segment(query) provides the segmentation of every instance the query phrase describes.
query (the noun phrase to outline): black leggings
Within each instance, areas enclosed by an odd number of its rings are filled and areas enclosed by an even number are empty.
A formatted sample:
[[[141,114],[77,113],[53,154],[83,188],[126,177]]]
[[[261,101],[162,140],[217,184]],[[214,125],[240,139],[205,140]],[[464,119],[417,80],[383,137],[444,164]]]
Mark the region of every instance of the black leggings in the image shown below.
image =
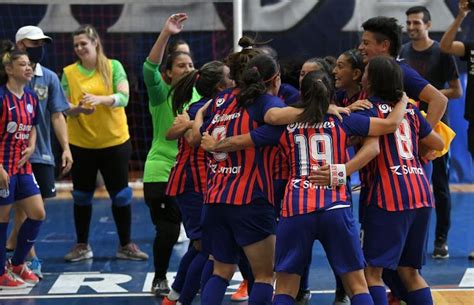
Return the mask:
[[[155,272],[155,278],[160,279],[166,279],[166,275],[168,268],[173,248],[179,236],[181,217],[179,209],[174,199],[165,195],[165,192],[167,184],[166,182],[153,182],[151,183],[144,183],[144,200],[150,210],[150,215],[156,231],[153,248],[153,252]]]
[[[128,186],[128,165],[131,154],[131,143],[129,139],[125,143],[112,147],[101,149],[88,149],[70,145],[74,161],[72,169],[72,178],[74,191],[78,191],[92,195],[96,187],[97,172],[100,170],[107,190],[113,196]],[[112,203],[112,212],[115,222],[121,246],[125,246],[131,242],[131,205],[117,206]],[[74,215],[76,234],[78,243],[88,243],[89,230],[92,213],[92,205],[90,201],[88,204],[79,204],[75,201],[74,208]]]

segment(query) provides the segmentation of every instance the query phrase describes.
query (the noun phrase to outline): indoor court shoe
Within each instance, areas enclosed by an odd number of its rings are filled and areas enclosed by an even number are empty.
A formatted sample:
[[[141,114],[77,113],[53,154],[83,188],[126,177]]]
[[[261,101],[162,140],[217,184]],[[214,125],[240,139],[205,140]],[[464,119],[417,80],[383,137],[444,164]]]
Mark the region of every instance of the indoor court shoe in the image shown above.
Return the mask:
[[[241,301],[247,301],[249,297],[248,296],[248,282],[247,280],[243,280],[238,288],[236,292],[231,295],[231,300],[240,302]]]
[[[169,297],[164,297],[162,301],[162,305],[176,305],[177,303],[177,301],[173,301],[169,299],[167,298]]]
[[[6,268],[4,274],[0,276],[0,290],[20,289],[25,288],[27,287],[26,283],[22,280],[21,279],[16,277],[11,271]]]
[[[169,294],[170,290],[167,279],[163,279],[155,278],[153,279],[152,288],[152,293],[154,293],[156,297],[165,297]]]
[[[26,263],[21,264],[17,266],[12,265],[10,261],[9,261],[7,265],[7,267],[15,276],[19,278],[30,287],[35,285],[39,282],[39,278],[29,269]]]
[[[349,305],[351,304],[350,299],[346,294],[344,290],[345,289],[336,289],[335,294],[335,298],[333,302],[333,305]]]
[[[387,295],[388,303],[388,305],[401,305],[400,300],[398,300],[390,291]]]
[[[474,260],[474,251],[473,251],[469,254],[468,259],[470,260]]]
[[[93,258],[93,253],[89,244],[80,243],[78,245],[77,243],[69,253],[65,255],[64,259],[69,262],[76,262]]]
[[[434,250],[432,256],[435,259],[445,259],[449,258],[448,246],[446,242],[438,240],[435,241]]]
[[[311,291],[308,289],[300,289],[295,299],[295,304],[300,305],[308,305],[311,298]]]
[[[43,279],[43,275],[41,269],[42,265],[42,261],[36,257],[27,262],[27,265],[34,274],[41,280]]]
[[[125,246],[120,246],[116,254],[116,257],[120,259],[130,260],[134,260],[138,261],[143,260],[147,260],[148,256],[145,252],[141,251],[135,243],[130,243]]]

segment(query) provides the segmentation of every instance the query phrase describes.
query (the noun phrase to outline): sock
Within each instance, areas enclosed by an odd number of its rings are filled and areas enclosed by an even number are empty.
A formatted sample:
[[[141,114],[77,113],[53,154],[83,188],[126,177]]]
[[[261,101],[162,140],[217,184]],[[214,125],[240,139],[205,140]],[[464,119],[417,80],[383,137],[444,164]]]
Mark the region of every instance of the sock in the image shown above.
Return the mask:
[[[270,305],[272,302],[273,290],[273,286],[269,284],[265,283],[255,282],[253,286],[251,294],[249,296],[248,304],[251,305]]]
[[[199,252],[195,257],[189,267],[180,297],[179,298],[179,302],[184,305],[191,305],[194,298],[199,290],[200,286],[200,282],[201,276],[204,266],[208,260],[208,255]]]
[[[388,303],[387,294],[384,286],[369,286],[369,291],[375,305],[388,305]]]
[[[355,295],[351,298],[351,305],[374,305],[374,302],[370,294],[368,293],[363,293]]]
[[[78,243],[82,243],[87,244],[88,242],[89,230],[92,212],[92,205],[80,205],[74,204],[74,217],[76,233]]]
[[[17,240],[17,244],[12,260],[12,264],[15,266],[25,263],[24,262],[28,253],[34,244],[40,229],[42,222],[41,220],[35,220],[28,218],[23,222],[20,228],[18,234]]]
[[[180,224],[156,219],[155,229],[156,233],[153,246],[153,252],[155,273],[155,277],[162,279],[166,278],[166,274],[169,266],[169,263],[173,248],[179,236]]]
[[[6,248],[7,234],[8,222],[4,223],[0,223],[0,276],[4,274],[5,270],[6,254]]]
[[[208,280],[209,280],[213,273],[214,261],[208,259],[204,266],[201,276],[200,284],[200,288],[201,292],[204,291],[204,288]]]
[[[277,294],[279,295],[275,295],[273,299],[272,305],[291,305],[295,304],[295,299],[294,299],[290,296],[286,294]]]
[[[212,305],[221,305],[228,285],[230,285],[228,281],[221,277],[216,275],[212,275],[207,282],[202,293],[201,298],[201,304]]]
[[[409,292],[408,291],[407,298],[407,303],[411,305],[433,305],[433,301],[430,288],[426,287],[421,289]]]
[[[190,245],[187,252],[185,254],[182,258],[180,262],[176,276],[172,285],[172,288],[176,291],[180,293],[182,292],[182,291],[189,267],[191,263],[195,257],[199,252],[191,245]]]
[[[129,205],[119,207],[112,204],[112,213],[115,221],[116,227],[120,242],[121,247],[125,246],[131,242],[131,206]]]

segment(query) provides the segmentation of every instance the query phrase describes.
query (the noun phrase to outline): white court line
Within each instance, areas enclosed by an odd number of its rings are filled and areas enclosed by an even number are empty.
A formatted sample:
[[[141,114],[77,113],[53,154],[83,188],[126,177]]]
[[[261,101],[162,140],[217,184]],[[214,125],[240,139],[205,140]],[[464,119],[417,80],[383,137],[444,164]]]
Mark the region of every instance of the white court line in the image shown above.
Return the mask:
[[[72,298],[99,298],[114,297],[118,298],[123,297],[151,297],[154,295],[151,293],[117,293],[113,294],[80,294],[48,295],[18,295],[0,296],[0,300],[17,299],[49,299]],[[451,291],[473,291],[474,293],[474,288],[442,288],[438,289],[432,289],[430,290],[436,292]],[[334,290],[312,290],[310,294],[331,294],[335,292]],[[226,296],[231,294],[234,292],[226,292]]]

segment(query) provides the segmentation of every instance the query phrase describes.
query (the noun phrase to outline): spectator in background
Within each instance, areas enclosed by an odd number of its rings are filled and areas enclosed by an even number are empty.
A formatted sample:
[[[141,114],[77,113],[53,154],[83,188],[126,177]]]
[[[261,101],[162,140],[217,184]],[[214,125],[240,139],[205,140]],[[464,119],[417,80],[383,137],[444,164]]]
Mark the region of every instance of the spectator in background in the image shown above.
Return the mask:
[[[74,50],[80,60],[64,68],[64,73],[61,82],[71,104],[71,108],[68,112],[68,131],[71,149],[75,161],[72,171],[75,228],[77,237],[77,243],[74,247],[65,257],[66,261],[73,262],[93,258],[93,252],[88,243],[89,230],[92,213],[92,201],[96,185],[97,172],[101,170],[106,188],[112,201],[112,213],[116,224],[120,245],[115,256],[120,259],[137,260],[146,260],[149,256],[140,250],[131,240],[131,214],[132,190],[128,185],[128,165],[131,153],[131,145],[126,116],[124,108],[128,103],[129,97],[129,86],[126,74],[121,63],[116,60],[109,59],[105,56],[99,36],[95,28],[90,25],[83,25],[73,33]]]
[[[440,43],[441,49],[443,52],[457,56],[468,63],[467,66],[468,71],[467,76],[465,107],[464,118],[469,122],[468,135],[468,148],[473,158],[474,154],[474,78],[474,41],[454,41],[457,32],[464,19],[471,10],[468,0],[459,0],[459,11],[455,19],[441,39]],[[469,260],[474,260],[474,251],[469,254]]]
[[[69,145],[66,122],[63,112],[70,108],[57,76],[54,72],[40,65],[45,53],[45,43],[51,43],[52,39],[44,34],[41,28],[34,26],[24,26],[17,31],[15,39],[17,49],[27,53],[31,63],[34,74],[27,86],[35,91],[39,100],[39,105],[37,115],[38,124],[36,128],[37,136],[35,150],[30,158],[34,175],[40,189],[43,199],[51,198],[56,196],[55,181],[55,164],[51,144],[51,125],[62,148],[61,164],[60,166],[62,174],[66,174],[72,167],[72,157]],[[15,249],[18,231],[27,216],[20,205],[14,205],[14,226],[7,243],[7,249]],[[33,246],[29,254],[30,260],[29,267],[40,279],[44,278],[41,271],[41,263],[36,254]]]
[[[399,57],[403,59],[424,78],[444,95],[449,99],[459,98],[462,94],[462,88],[456,63],[453,56],[442,53],[438,42],[429,37],[429,31],[431,27],[431,15],[425,6],[415,6],[410,8],[406,11],[407,19],[406,24],[408,34],[410,41],[402,46]],[[433,167],[432,182],[435,201],[436,221],[436,229],[433,255],[433,258],[449,258],[447,239],[450,226],[451,202],[451,197],[449,187],[449,152],[441,157],[437,158],[433,161]],[[449,119],[447,109],[440,121],[449,125]],[[421,100],[420,105],[420,110],[427,111],[427,104]]]

